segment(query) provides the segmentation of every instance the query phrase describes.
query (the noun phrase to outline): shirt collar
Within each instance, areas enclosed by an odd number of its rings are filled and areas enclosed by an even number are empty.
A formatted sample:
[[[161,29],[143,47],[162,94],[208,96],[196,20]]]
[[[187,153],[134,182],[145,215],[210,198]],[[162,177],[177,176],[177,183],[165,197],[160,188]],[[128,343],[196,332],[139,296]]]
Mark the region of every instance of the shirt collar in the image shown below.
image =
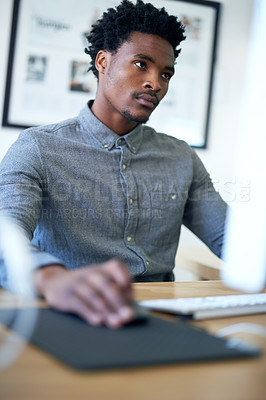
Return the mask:
[[[120,136],[113,131],[101,122],[92,112],[90,108],[93,104],[93,100],[90,100],[86,105],[80,112],[78,117],[80,121],[82,126],[88,131],[101,146],[107,150],[110,150],[114,147],[119,147],[124,140],[131,152],[137,153],[141,144],[143,136],[143,127],[140,123],[135,129],[125,135]]]

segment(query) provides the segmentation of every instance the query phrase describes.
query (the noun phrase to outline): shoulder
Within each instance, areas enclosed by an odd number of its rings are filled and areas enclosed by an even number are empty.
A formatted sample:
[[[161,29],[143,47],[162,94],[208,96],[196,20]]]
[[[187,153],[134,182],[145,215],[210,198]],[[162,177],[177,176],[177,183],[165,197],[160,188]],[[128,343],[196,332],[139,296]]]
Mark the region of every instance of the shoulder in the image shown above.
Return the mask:
[[[4,157],[1,163],[2,167],[6,163],[12,163],[12,165],[20,161],[24,162],[27,159],[28,164],[33,159],[35,164],[39,158],[40,160],[43,154],[51,153],[57,154],[58,150],[66,147],[65,144],[66,140],[76,137],[74,133],[79,131],[78,127],[79,123],[77,118],[72,118],[56,124],[52,124],[29,128],[22,131],[16,140],[11,146]]]
[[[172,166],[175,166],[178,170],[182,169],[183,172],[187,171],[193,178],[200,179],[204,176],[204,179],[208,177],[208,173],[205,167],[197,153],[186,141],[178,139],[175,137],[162,133],[158,132],[154,129],[148,126],[143,126],[143,138],[146,148],[152,149],[154,153],[155,152],[159,152],[160,156],[167,160],[168,164]]]
[[[46,136],[63,137],[67,137],[75,132],[79,127],[79,123],[78,118],[74,118],[68,119],[58,123],[43,125],[35,127],[31,127],[21,132],[19,138],[24,139],[30,138],[38,140],[36,139]]]
[[[144,141],[157,147],[161,150],[169,150],[174,153],[181,154],[187,157],[192,158],[194,157],[194,151],[186,141],[177,138],[164,133],[158,132],[153,128],[145,125],[143,128],[144,137]]]
[[[72,146],[73,142],[80,142],[80,124],[77,118],[72,118],[58,123],[29,128],[21,132],[17,140],[16,147],[27,147],[31,153],[39,154],[40,157],[55,154],[55,155],[66,150],[68,148]]]

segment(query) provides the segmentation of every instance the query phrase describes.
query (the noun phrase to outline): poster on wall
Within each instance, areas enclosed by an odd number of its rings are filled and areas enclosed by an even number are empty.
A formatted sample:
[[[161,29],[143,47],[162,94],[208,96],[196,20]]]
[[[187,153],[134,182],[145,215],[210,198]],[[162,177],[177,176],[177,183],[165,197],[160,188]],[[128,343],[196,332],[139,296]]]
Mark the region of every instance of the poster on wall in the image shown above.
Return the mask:
[[[88,100],[95,98],[97,87],[97,81],[92,72],[88,71],[90,60],[84,49],[87,45],[87,36],[92,26],[107,8],[118,6],[120,0],[100,0],[93,2],[86,0],[64,0],[64,8],[61,0],[14,0],[12,24],[2,126],[24,128],[32,126],[54,123],[76,116]],[[186,40],[181,43],[181,55],[176,59],[175,74],[171,80],[168,93],[151,117],[147,124],[159,131],[186,141],[193,147],[205,148],[207,143],[208,129],[210,114],[212,86],[216,53],[220,3],[200,0],[148,0],[158,8],[165,7],[169,13],[177,16],[186,27]]]

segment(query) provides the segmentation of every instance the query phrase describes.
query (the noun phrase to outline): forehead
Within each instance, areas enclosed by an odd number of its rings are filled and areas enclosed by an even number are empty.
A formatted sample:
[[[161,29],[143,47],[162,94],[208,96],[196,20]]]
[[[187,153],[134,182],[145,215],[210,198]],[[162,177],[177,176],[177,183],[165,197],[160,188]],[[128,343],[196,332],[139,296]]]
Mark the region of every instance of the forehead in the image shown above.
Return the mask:
[[[144,54],[153,58],[156,62],[160,62],[164,64],[174,65],[175,60],[173,47],[168,41],[156,35],[143,33],[134,31],[130,35],[128,40],[123,43],[116,53],[116,57],[133,57],[139,54]]]

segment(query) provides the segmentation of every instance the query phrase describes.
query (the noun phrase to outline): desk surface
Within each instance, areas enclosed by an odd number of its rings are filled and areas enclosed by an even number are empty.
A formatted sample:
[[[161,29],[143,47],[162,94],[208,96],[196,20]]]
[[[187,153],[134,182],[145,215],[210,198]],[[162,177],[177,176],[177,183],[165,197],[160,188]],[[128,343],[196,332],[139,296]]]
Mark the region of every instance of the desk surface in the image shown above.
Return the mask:
[[[31,345],[27,345],[20,357],[16,360],[14,364],[0,373],[0,398],[8,400],[18,399],[22,400],[41,399],[71,400],[75,399],[110,400],[174,399],[187,400],[214,400],[218,399],[225,400],[264,400],[266,391],[266,339],[250,334],[237,334],[236,336],[258,345],[264,350],[264,356],[254,359],[207,362],[174,365],[158,367],[147,367],[92,373],[74,371],[56,361],[49,355]],[[160,298],[182,297],[231,294],[235,292],[226,288],[218,281],[207,281],[205,282],[144,283],[133,284],[137,300]],[[241,322],[247,322],[259,324],[266,326],[266,314],[199,321],[193,324],[202,327],[213,333],[226,326]],[[1,298],[3,308],[5,302],[8,307],[13,301],[10,294],[6,293]]]

